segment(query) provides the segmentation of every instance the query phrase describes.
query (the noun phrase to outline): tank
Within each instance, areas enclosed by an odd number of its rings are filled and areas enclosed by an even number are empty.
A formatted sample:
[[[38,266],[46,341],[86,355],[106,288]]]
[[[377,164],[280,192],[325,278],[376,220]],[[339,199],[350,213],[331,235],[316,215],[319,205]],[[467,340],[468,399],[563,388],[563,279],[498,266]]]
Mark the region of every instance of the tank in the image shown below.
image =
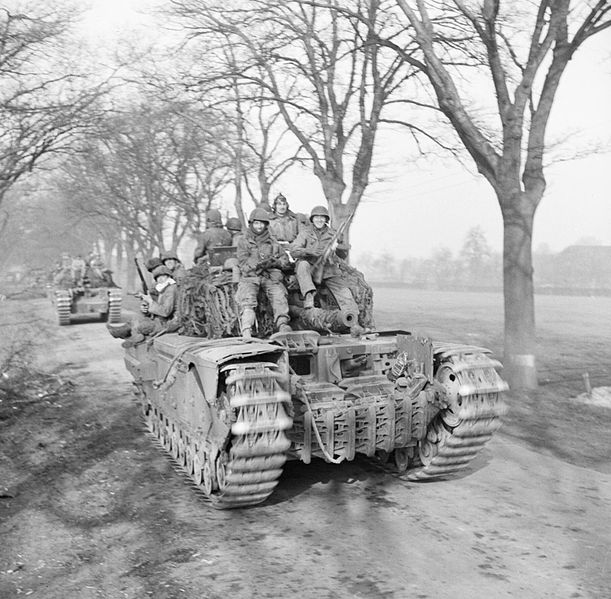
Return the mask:
[[[121,290],[116,287],[91,287],[86,286],[66,289],[51,289],[51,298],[56,311],[59,326],[71,325],[72,316],[81,315],[98,316],[103,322],[117,323],[121,322],[121,309],[122,297]]]
[[[89,264],[80,257],[72,259],[66,253],[53,273],[49,273],[49,281],[47,287],[47,293],[55,308],[59,326],[69,325],[72,321],[72,316],[81,315],[98,316],[103,322],[117,323],[121,322],[121,306],[122,298],[121,289],[113,282],[111,270],[103,269],[100,262]]]
[[[319,306],[305,311],[287,279],[294,332],[270,334],[265,304],[262,297],[258,317],[260,338],[243,339],[236,330],[235,284],[230,273],[219,266],[198,274],[195,268],[181,283],[182,332],[162,334],[138,344],[124,343],[126,366],[132,375],[147,430],[216,508],[238,508],[262,503],[273,493],[287,460],[299,460],[309,465],[315,457],[336,464],[363,456],[385,462],[412,481],[443,479],[462,473],[499,427],[506,408],[501,395],[508,387],[497,372],[501,365],[485,348],[453,343],[440,343],[405,330],[377,330],[373,324],[371,290],[358,271],[343,265],[360,308],[359,315],[340,314],[329,296],[320,293]]]

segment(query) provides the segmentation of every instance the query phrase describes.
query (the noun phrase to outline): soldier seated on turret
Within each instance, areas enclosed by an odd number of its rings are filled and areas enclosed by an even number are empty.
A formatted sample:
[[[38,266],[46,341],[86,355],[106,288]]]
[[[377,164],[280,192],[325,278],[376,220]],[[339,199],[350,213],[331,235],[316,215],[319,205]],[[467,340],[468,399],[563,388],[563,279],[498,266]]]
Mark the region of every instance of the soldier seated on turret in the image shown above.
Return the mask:
[[[289,243],[294,241],[300,231],[301,225],[297,215],[290,210],[288,202],[285,196],[280,192],[274,199],[272,207],[275,217],[271,222],[269,226],[270,233],[275,239],[281,243]]]
[[[223,227],[220,210],[212,209],[206,213],[206,230],[199,235],[198,243],[194,253],[194,263],[197,264],[203,261],[207,258],[208,250],[215,247],[232,245],[232,234]]]
[[[236,297],[240,312],[240,324],[243,337],[250,338],[256,321],[257,296],[261,286],[268,298],[272,307],[275,326],[281,332],[291,331],[286,288],[283,283],[283,275],[280,269],[288,264],[288,258],[279,245],[270,235],[268,230],[270,219],[269,214],[260,207],[252,211],[249,220],[249,227],[239,240],[237,248],[237,259],[241,274]]]
[[[300,289],[304,299],[304,308],[313,308],[316,289],[315,281],[319,284],[323,283],[331,293],[342,311],[358,315],[359,309],[349,288],[343,279],[338,264],[339,259],[336,254],[336,250],[345,250],[346,246],[336,245],[337,241],[333,242],[334,232],[329,226],[329,214],[327,208],[323,206],[317,206],[312,209],[310,216],[311,226],[301,231],[293,243],[289,245],[291,255],[296,258],[295,270]],[[323,262],[323,256],[331,243],[335,246]]]

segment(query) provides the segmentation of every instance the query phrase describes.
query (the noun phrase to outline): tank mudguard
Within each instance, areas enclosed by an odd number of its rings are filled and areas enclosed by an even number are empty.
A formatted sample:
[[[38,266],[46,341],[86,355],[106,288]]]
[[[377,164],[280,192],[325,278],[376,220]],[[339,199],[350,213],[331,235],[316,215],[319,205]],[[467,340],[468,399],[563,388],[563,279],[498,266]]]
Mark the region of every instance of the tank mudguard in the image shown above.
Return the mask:
[[[218,389],[218,380],[219,370],[225,365],[231,362],[247,361],[255,356],[259,362],[263,356],[267,356],[269,361],[276,363],[285,352],[284,348],[274,344],[256,341],[246,342],[240,338],[208,339],[180,335],[173,333],[156,338],[153,345],[156,351],[167,360],[171,361],[170,369],[174,367],[180,371],[186,372],[193,367],[197,369],[206,401],[212,403],[216,400]],[[168,376],[162,375],[159,380],[160,384]]]

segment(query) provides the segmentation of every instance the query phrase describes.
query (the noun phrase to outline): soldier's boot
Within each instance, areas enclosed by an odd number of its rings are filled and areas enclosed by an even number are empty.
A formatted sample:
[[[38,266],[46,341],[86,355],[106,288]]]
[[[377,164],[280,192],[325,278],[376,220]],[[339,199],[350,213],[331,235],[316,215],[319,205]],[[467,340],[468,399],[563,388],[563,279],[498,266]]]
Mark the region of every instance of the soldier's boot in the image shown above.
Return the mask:
[[[290,332],[294,329],[289,325],[289,317],[287,316],[280,316],[277,320],[277,331],[283,333]]]
[[[248,339],[252,338],[252,329],[254,325],[256,320],[256,316],[255,311],[251,308],[245,308],[242,313],[240,324],[242,337]]]
[[[306,309],[314,308],[314,299],[315,293],[314,291],[310,291],[308,292],[307,292],[304,298],[304,302],[303,306],[305,310]]]

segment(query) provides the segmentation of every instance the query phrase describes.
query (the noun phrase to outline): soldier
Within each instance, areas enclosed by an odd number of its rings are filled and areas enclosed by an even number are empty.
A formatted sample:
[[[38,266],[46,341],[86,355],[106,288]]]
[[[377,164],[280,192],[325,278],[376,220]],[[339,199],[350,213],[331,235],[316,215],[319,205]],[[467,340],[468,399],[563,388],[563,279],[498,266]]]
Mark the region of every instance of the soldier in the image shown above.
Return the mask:
[[[288,202],[286,198],[283,194],[279,193],[275,198],[273,202],[273,211],[276,218],[271,221],[269,228],[270,234],[278,241],[282,243],[289,243],[295,240],[300,230],[300,224],[297,215],[290,211]]]
[[[283,276],[280,267],[288,263],[288,259],[279,246],[269,234],[269,216],[265,210],[259,207],[252,211],[249,220],[249,229],[238,239],[237,252],[237,258],[241,273],[241,278],[238,286],[236,298],[240,309],[240,321],[243,338],[252,338],[252,329],[256,320],[257,297],[260,286],[262,286],[272,306],[275,326],[279,332],[286,332],[291,331],[286,288],[283,283]]]
[[[206,219],[206,230],[200,236],[194,255],[194,262],[197,264],[204,259],[210,248],[232,245],[232,234],[223,227],[220,211],[212,209],[207,212]]]
[[[175,283],[168,268],[162,265],[158,265],[152,271],[152,275],[156,283],[155,288],[150,290],[149,294],[135,294],[141,299],[140,310],[142,315],[136,316],[126,323],[107,323],[107,328],[114,337],[126,339],[123,346],[127,348],[142,342],[148,336],[163,332],[168,332],[178,329],[178,324],[176,311],[177,303],[177,291]],[[154,299],[153,294],[157,294]]]
[[[226,222],[226,226],[227,230],[231,233],[232,237],[232,241],[231,245],[237,248],[237,242],[239,238],[242,234],[242,225],[240,219],[236,217],[229,217]]]
[[[350,290],[344,283],[338,265],[338,258],[335,253],[335,249],[344,250],[348,249],[343,245],[336,245],[324,263],[319,263],[326,249],[332,242],[334,232],[329,226],[329,214],[327,208],[323,206],[317,206],[312,209],[310,216],[311,226],[301,231],[290,247],[290,252],[297,260],[295,267],[296,274],[300,289],[304,299],[304,308],[313,308],[316,289],[314,282],[323,283],[333,295],[339,306],[340,310],[358,315],[359,310]]]
[[[175,282],[179,282],[186,274],[186,271],[180,260],[175,252],[169,251],[161,255],[161,260],[163,265],[167,267],[170,271],[171,275]]]
[[[146,330],[146,333],[154,333],[162,330],[171,328],[174,323],[174,318],[176,314],[177,294],[176,283],[172,276],[171,271],[165,266],[158,266],[152,271],[152,275],[156,283],[155,288],[158,294],[157,299],[153,299],[150,294],[140,295],[141,302],[141,312],[153,320],[153,331]],[[148,327],[137,327],[142,331]]]
[[[76,257],[72,259],[71,268],[72,279],[77,286],[82,286],[86,277],[87,265],[85,261],[81,255],[77,255]]]

